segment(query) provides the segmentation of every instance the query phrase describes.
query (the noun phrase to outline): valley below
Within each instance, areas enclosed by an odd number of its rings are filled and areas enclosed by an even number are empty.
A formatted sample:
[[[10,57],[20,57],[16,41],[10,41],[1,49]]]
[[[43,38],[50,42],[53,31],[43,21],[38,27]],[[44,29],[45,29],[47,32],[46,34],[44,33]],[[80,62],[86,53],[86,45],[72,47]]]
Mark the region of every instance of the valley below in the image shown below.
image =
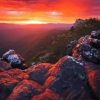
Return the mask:
[[[7,24],[0,24],[0,55],[1,57],[3,53],[10,49],[13,49],[24,57],[27,61],[33,57],[34,56],[36,56],[44,52],[46,51],[44,50],[47,50],[50,45],[54,42],[54,38],[55,38],[60,34],[64,33],[73,25],[69,24],[70,25],[66,24],[48,24],[38,25],[40,24],[34,25],[23,25]]]

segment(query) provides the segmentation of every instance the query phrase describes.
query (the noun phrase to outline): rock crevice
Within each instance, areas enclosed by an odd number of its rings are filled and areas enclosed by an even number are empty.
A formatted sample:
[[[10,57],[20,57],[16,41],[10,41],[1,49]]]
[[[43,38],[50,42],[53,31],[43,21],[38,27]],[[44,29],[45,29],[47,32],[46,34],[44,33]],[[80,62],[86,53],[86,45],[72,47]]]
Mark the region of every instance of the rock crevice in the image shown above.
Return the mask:
[[[66,56],[62,58],[55,64],[43,63],[35,65],[25,70],[17,69],[12,69],[9,64],[0,61],[0,100],[99,100],[100,98],[100,51],[100,31],[93,31],[91,34],[91,35],[86,36],[79,39],[71,52],[72,52],[72,56]]]

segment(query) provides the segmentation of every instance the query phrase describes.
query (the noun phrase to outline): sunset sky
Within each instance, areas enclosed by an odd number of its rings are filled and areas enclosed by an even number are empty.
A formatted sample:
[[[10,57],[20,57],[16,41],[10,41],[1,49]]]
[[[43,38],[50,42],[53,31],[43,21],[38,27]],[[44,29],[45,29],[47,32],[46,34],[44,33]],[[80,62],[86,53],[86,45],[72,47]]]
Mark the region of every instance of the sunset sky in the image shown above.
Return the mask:
[[[72,23],[78,18],[88,18],[93,17],[100,18],[100,0],[0,0],[0,23],[21,23],[25,24],[24,23],[28,24],[29,23]]]

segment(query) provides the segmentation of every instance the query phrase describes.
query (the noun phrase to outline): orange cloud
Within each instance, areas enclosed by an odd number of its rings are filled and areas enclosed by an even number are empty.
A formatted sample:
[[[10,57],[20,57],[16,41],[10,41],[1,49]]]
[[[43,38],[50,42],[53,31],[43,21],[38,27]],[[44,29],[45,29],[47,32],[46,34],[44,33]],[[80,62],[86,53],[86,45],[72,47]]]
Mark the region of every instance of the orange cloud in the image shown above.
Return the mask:
[[[99,0],[0,0],[0,22],[7,21],[17,21],[34,20],[38,20],[46,22],[65,23],[71,23],[75,21],[75,19],[80,18],[97,17],[99,18],[100,17],[99,12],[100,8],[100,4]]]

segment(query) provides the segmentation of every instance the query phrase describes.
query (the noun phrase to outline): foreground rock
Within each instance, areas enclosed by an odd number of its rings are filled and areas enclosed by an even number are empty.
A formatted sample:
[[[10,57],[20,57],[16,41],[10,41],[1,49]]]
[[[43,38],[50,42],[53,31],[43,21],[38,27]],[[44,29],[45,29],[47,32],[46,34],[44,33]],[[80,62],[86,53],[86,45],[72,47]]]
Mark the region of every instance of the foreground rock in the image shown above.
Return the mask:
[[[25,70],[15,69],[3,69],[0,73],[0,100],[100,100],[100,60],[99,49],[96,45],[98,45],[95,41],[95,44],[94,45],[94,41],[95,37],[92,37],[93,32],[90,36],[87,36],[83,37],[77,41],[77,43],[75,47],[73,48],[72,53],[73,57],[69,56],[66,56],[62,58],[55,64],[43,63],[36,65],[33,66]]]
[[[0,62],[0,72],[2,72],[2,71],[11,69],[11,65],[5,62],[1,61]]]
[[[73,57],[78,58],[76,59],[80,59],[91,62],[98,64],[100,64],[100,40],[98,38],[100,37],[99,34],[100,36],[100,31],[94,31],[90,33],[92,34],[90,35],[88,35],[79,39],[77,44],[76,45],[73,50],[73,54],[72,52]]]
[[[0,100],[6,100],[4,99],[11,100],[37,100],[61,100],[94,100],[99,99],[100,90],[99,89],[100,77],[99,70],[96,70],[99,68],[98,65],[92,66],[94,64],[86,64],[81,61],[69,56],[66,56],[61,59],[55,64],[54,65],[48,64],[41,64],[31,67],[28,69],[24,71],[23,71],[19,69],[13,69],[6,71],[0,73]]]
[[[33,96],[38,94],[42,92],[42,87],[37,83],[33,81],[29,80],[24,80],[18,84],[13,90],[11,94],[8,98],[8,100],[30,100]]]

